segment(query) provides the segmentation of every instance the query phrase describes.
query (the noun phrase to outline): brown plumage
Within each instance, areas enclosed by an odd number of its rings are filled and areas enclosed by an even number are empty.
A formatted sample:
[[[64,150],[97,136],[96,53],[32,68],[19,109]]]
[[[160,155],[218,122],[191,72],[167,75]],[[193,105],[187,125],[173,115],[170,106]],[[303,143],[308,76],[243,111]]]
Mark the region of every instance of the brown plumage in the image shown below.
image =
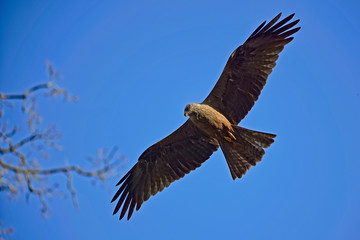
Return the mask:
[[[181,127],[167,137],[151,146],[140,156],[138,161],[130,171],[121,179],[117,185],[121,185],[113,198],[112,202],[119,198],[114,211],[115,215],[121,208],[120,219],[122,219],[128,210],[128,220],[132,215],[134,209],[139,210],[143,203],[158,192],[169,186],[172,182],[181,178],[186,174],[198,167],[212,155],[220,146],[223,152],[233,179],[241,178],[249,168],[261,160],[266,148],[272,144],[276,135],[248,130],[237,125],[246,115],[253,106],[266,82],[267,78],[275,66],[278,55],[283,49],[285,45],[294,39],[291,35],[298,31],[301,27],[293,28],[300,20],[287,23],[293,18],[293,14],[278,22],[281,13],[267,24],[263,22],[251,35],[245,42],[232,53],[217,83],[203,103],[190,103],[185,107],[184,115],[191,117]]]

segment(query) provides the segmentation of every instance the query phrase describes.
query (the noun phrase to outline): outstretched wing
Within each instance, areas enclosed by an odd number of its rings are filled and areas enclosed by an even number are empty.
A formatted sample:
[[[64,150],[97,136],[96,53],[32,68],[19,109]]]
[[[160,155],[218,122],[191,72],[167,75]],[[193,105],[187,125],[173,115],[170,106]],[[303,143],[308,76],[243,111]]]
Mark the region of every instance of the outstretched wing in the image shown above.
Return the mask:
[[[208,104],[227,117],[230,122],[237,125],[247,114],[253,106],[266,82],[267,79],[275,66],[278,55],[283,49],[285,45],[292,41],[294,37],[289,37],[300,29],[300,27],[292,28],[300,21],[298,20],[288,23],[293,18],[293,14],[276,23],[282,14],[280,13],[265,26],[266,21],[261,24],[242,45],[235,50],[230,57],[218,81],[213,89],[203,103]]]
[[[192,122],[189,120],[167,137],[148,148],[139,158],[138,162],[134,166],[119,182],[117,185],[122,184],[112,200],[113,203],[120,195],[120,198],[114,210],[114,215],[118,212],[122,206],[120,217],[121,220],[128,209],[128,221],[132,215],[134,209],[139,210],[144,201],[148,200],[151,195],[154,195],[170,185],[173,182],[181,178],[186,174],[200,166],[205,161],[218,149],[218,143],[215,139],[211,138],[194,126]]]

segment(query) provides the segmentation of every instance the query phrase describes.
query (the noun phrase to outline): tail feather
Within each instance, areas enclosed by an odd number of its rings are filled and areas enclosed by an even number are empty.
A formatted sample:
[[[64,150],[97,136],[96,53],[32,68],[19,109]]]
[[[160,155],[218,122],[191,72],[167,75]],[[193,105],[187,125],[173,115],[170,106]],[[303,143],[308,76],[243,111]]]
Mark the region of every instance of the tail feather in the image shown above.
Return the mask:
[[[267,148],[274,142],[275,134],[264,133],[250,130],[234,125],[233,128],[235,131],[235,135],[236,141],[231,142],[225,141],[220,141],[220,146],[223,152],[227,162],[233,179],[240,178],[249,170],[251,166],[255,166],[257,162],[261,161],[262,158],[265,153],[263,148]]]

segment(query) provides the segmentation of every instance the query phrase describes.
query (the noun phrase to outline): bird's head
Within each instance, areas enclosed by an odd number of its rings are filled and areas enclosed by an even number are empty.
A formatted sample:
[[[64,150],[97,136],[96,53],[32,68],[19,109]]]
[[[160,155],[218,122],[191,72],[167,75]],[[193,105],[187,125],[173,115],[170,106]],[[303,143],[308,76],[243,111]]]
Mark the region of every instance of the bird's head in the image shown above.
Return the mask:
[[[184,110],[184,116],[186,117],[191,115],[189,114],[192,114],[195,109],[195,103],[191,103],[187,104]]]

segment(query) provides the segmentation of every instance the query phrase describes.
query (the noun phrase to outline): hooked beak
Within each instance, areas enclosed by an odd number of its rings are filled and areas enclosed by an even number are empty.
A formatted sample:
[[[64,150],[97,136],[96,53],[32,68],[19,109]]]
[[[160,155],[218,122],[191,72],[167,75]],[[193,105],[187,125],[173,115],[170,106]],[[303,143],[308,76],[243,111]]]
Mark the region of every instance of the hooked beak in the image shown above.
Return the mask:
[[[188,112],[184,112],[184,116],[187,117],[188,116]]]

